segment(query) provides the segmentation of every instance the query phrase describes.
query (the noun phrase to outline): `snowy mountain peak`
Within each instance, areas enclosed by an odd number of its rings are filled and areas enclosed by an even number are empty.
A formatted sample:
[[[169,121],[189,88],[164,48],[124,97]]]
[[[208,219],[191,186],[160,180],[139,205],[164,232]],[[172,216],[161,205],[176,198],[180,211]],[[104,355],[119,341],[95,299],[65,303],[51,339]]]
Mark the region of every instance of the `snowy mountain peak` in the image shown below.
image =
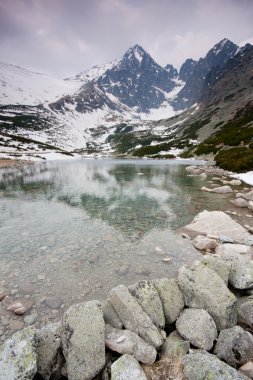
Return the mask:
[[[225,50],[227,54],[227,52],[231,52],[231,56],[233,56],[235,53],[238,47],[237,45],[236,45],[228,39],[226,38],[225,38],[221,40],[221,41],[214,45],[214,46],[208,53],[208,54],[211,53],[215,55],[222,54]]]
[[[132,47],[129,48],[126,52],[123,57],[123,60],[133,60],[133,59],[139,63],[139,65],[140,65],[142,61],[144,56],[148,54],[146,52],[141,46],[137,44]]]

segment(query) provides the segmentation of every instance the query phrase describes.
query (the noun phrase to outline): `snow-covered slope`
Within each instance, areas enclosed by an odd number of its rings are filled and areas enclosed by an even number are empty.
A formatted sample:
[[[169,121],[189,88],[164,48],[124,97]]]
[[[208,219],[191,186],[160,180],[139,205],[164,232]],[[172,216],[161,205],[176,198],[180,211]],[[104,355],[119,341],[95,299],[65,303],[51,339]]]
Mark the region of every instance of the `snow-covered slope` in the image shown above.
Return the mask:
[[[89,69],[79,73],[74,77],[70,78],[65,79],[67,80],[76,80],[84,82],[86,82],[98,79],[101,76],[108,70],[112,69],[114,66],[118,64],[119,60],[114,60],[114,61],[104,64],[100,65],[96,65]]]
[[[20,67],[4,63],[0,63],[0,104],[3,105],[11,104],[26,105],[37,105],[43,103],[50,103],[65,95],[73,94],[81,86],[81,82],[79,81],[57,79],[44,74],[33,72]]]

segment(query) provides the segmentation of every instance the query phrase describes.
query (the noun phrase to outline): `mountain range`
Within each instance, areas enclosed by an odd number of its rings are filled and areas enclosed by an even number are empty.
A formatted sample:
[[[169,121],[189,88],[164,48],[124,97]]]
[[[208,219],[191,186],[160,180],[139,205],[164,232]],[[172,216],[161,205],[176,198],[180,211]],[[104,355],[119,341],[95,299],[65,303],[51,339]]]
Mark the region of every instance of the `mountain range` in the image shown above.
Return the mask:
[[[127,50],[123,57],[105,65],[95,66],[70,78],[57,79],[8,64],[0,63],[0,151],[7,156],[15,154],[38,156],[44,158],[46,153],[50,151],[67,154],[98,155],[130,155],[165,156],[183,150],[184,154],[195,154],[196,144],[202,144],[204,140],[222,128],[239,111],[252,105],[252,46],[248,44],[241,48],[227,39],[223,39],[207,52],[206,56],[198,60],[188,59],[183,63],[179,71],[170,64],[162,68],[141,46],[136,45]]]

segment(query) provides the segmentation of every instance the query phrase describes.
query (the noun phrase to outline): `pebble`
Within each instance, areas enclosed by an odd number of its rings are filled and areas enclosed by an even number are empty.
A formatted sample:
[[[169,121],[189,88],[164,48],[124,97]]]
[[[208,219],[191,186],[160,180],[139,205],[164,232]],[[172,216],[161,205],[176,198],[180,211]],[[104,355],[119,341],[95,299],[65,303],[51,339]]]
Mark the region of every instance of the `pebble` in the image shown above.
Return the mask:
[[[6,297],[6,293],[4,291],[0,291],[0,302]]]
[[[31,325],[36,322],[36,321],[38,317],[38,315],[36,314],[31,314],[24,317],[24,323],[28,324],[26,325]]]
[[[49,297],[45,299],[45,303],[49,308],[54,309],[60,309],[62,302],[62,300],[58,297],[54,296],[50,296],[52,297]]]
[[[9,319],[5,317],[2,317],[1,319],[1,323],[4,327],[5,326],[9,325]]]
[[[26,282],[22,284],[19,287],[19,291],[21,291],[21,292],[30,294],[34,292],[36,290],[36,286],[29,282]]]
[[[16,302],[12,304],[7,308],[8,311],[12,311],[14,313],[19,316],[22,316],[27,311],[24,305],[20,302]]]
[[[12,330],[18,330],[23,328],[24,327],[24,323],[22,321],[16,320],[10,320],[9,324],[9,328]]]
[[[116,271],[119,276],[123,276],[129,273],[129,265],[122,265],[122,266],[116,269]]]
[[[39,275],[37,277],[38,280],[45,280],[45,275],[43,274]]]
[[[165,259],[164,257],[162,261],[165,262],[170,262],[171,260],[171,258],[167,257]]]
[[[135,270],[135,273],[139,275],[143,275],[148,276],[152,273],[151,272],[149,269],[143,268],[139,268]]]
[[[155,248],[155,254],[159,255],[163,255],[166,253],[158,246],[156,247]]]

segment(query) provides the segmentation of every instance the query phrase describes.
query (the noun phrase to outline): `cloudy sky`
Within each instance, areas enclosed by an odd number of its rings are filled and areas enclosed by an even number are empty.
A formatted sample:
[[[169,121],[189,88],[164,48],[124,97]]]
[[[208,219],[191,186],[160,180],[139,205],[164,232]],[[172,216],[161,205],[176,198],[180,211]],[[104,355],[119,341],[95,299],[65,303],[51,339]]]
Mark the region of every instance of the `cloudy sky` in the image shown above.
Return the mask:
[[[16,64],[34,70],[48,73],[60,77],[65,77],[86,69],[96,64],[105,63],[122,56],[129,47],[137,43],[150,53],[155,60],[162,65],[170,63],[179,68],[185,59],[190,57],[196,59],[202,56],[217,42],[225,37],[240,45],[249,42],[253,43],[253,0],[0,0],[0,61]]]

